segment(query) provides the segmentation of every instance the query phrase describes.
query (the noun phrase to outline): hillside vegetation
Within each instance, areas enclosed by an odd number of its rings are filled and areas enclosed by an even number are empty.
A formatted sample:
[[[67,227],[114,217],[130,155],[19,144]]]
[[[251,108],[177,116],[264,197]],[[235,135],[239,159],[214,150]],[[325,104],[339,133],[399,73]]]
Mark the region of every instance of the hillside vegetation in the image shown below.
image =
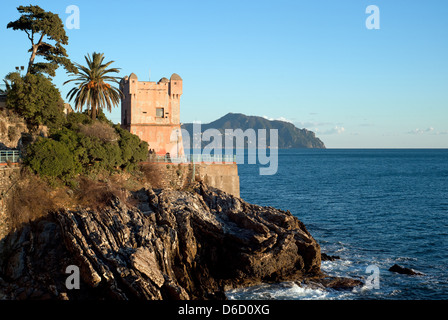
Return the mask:
[[[315,136],[315,133],[306,129],[300,129],[296,127],[291,123],[277,120],[269,120],[265,118],[257,116],[249,116],[238,113],[229,113],[219,119],[207,124],[202,124],[202,131],[209,129],[218,129],[223,135],[226,129],[240,129],[244,131],[248,129],[254,129],[256,133],[260,129],[278,129],[278,149],[303,148],[325,148],[324,144],[320,139]],[[182,125],[182,128],[188,131],[191,137],[193,137],[193,123],[187,123]],[[267,145],[271,146],[269,131],[267,133]],[[251,143],[255,143],[255,141],[246,141],[245,147],[251,146]]]

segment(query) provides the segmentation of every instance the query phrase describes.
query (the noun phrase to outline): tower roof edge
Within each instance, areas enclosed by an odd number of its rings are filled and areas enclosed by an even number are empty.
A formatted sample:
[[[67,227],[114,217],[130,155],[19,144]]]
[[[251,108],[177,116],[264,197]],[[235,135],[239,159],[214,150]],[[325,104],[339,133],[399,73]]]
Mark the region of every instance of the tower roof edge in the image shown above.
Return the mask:
[[[181,80],[182,82],[182,79],[178,74],[174,73],[171,75],[170,81],[171,80]]]

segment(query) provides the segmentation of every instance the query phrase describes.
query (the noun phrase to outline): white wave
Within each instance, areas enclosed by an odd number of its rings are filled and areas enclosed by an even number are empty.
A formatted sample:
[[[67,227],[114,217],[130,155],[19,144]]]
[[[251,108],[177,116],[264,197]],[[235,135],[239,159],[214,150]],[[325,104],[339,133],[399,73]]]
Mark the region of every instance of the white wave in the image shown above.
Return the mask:
[[[352,261],[348,260],[338,259],[340,260],[329,261],[325,261],[321,262],[321,269],[325,272],[329,274],[333,274],[335,275],[342,274],[346,273],[348,269],[352,267],[353,263]]]
[[[312,300],[325,299],[328,293],[326,290],[311,288],[304,286],[300,286],[293,282],[284,282],[277,284],[263,284],[247,288],[230,290],[226,292],[227,297],[232,300]]]

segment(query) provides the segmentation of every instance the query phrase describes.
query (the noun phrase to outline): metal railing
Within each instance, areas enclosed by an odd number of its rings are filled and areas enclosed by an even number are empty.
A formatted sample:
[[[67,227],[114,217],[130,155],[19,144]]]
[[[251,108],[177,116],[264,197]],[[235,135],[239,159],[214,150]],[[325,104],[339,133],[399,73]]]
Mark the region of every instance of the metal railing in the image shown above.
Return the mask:
[[[208,155],[194,154],[192,155],[187,155],[180,157],[161,156],[155,155],[150,155],[147,160],[148,162],[177,163],[231,163],[236,162],[236,155]]]
[[[191,154],[193,155],[188,155],[188,162],[210,162],[219,163],[236,162],[236,156],[234,155],[211,155]]]
[[[19,161],[20,157],[20,152],[17,150],[0,150],[0,163],[6,163],[10,162],[12,163],[16,163]]]

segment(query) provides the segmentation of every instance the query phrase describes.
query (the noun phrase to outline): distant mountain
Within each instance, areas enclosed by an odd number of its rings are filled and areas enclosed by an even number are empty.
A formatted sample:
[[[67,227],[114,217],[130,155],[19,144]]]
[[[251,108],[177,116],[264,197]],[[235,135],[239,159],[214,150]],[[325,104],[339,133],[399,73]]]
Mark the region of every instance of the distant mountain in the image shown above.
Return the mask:
[[[315,133],[306,129],[300,129],[296,127],[291,123],[277,120],[269,120],[265,118],[257,116],[249,116],[238,113],[228,113],[228,114],[219,119],[207,124],[201,124],[202,132],[208,129],[218,129],[223,135],[226,129],[241,129],[245,131],[248,129],[254,129],[256,133],[260,129],[267,129],[267,145],[270,145],[270,140],[269,129],[278,129],[278,149],[305,148],[317,148],[324,149],[325,145],[320,139],[315,136]],[[193,137],[193,123],[187,123],[182,125],[182,128],[188,131],[191,137]],[[249,144],[253,143],[255,146],[255,142],[249,140]],[[208,144],[211,142],[204,142],[203,146]],[[248,146],[246,142],[246,147]]]

